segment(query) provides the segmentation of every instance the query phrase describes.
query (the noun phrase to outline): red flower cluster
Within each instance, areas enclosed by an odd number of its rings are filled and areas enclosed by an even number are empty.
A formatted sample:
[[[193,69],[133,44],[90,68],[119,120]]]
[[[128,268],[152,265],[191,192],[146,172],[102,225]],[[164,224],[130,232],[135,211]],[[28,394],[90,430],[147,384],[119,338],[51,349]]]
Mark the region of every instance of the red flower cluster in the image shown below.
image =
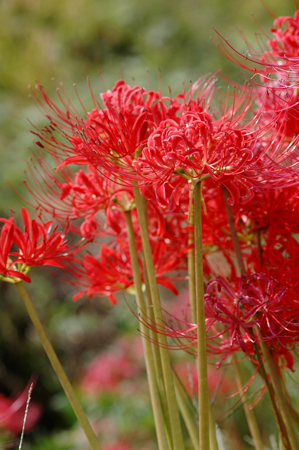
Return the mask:
[[[158,282],[176,291],[171,281],[177,277],[166,273],[187,268],[188,234],[189,187],[199,179],[206,179],[203,193],[208,215],[203,220],[205,273],[208,280],[217,274],[217,258],[228,263],[224,273],[235,276],[235,268],[232,262],[232,245],[220,188],[224,184],[230,193],[229,202],[235,206],[237,230],[245,235],[244,248],[257,224],[249,222],[250,206],[270,188],[276,191],[296,184],[298,180],[296,147],[297,141],[286,139],[285,129],[275,124],[284,121],[289,113],[287,109],[270,108],[264,113],[268,103],[266,91],[256,111],[254,111],[255,92],[254,85],[249,94],[246,88],[239,94],[235,93],[231,107],[215,108],[211,111],[211,102],[215,92],[215,77],[206,76],[197,81],[187,93],[183,92],[173,98],[162,96],[160,92],[147,91],[143,88],[127,86],[121,79],[112,90],[102,94],[103,108],[92,94],[94,109],[84,118],[60,96],[62,106],[58,107],[47,97],[41,85],[36,86],[40,96],[32,90],[34,96],[49,120],[49,126],[34,132],[38,137],[37,145],[51,153],[59,170],[56,174],[40,156],[37,172],[30,168],[27,184],[38,208],[54,215],[58,222],[70,220],[70,229],[90,241],[104,242],[100,251],[83,256],[79,266],[71,264],[68,270],[72,283],[83,288],[74,298],[79,298],[82,294],[106,296],[115,304],[115,293],[122,289],[129,290],[133,284],[133,280],[123,211],[132,211],[137,248],[141,252],[141,241],[131,184],[137,183],[148,202],[150,238]],[[75,163],[79,168],[77,172],[68,167]],[[143,280],[143,264],[140,258],[140,272]],[[251,258],[246,252],[246,260]]]
[[[61,160],[60,167],[74,163],[82,165],[91,164],[102,171],[104,176],[114,177],[119,184],[130,185],[135,180],[141,186],[146,197],[151,198],[153,189],[157,202],[163,207],[170,206],[171,211],[178,206],[180,196],[188,180],[211,177],[215,185],[225,184],[231,194],[231,202],[246,202],[252,199],[257,188],[286,186],[296,183],[296,173],[297,162],[293,158],[295,143],[287,146],[281,136],[275,136],[276,141],[274,149],[272,130],[274,124],[285,117],[285,111],[275,110],[267,124],[262,119],[263,108],[256,112],[250,122],[245,124],[244,118],[252,102],[246,90],[236,97],[231,108],[219,115],[209,113],[210,101],[215,89],[215,79],[202,78],[191,89],[187,94],[183,93],[172,99],[163,96],[159,93],[125,85],[123,81],[118,82],[112,91],[102,95],[105,107],[101,108],[99,104],[95,103],[96,108],[88,114],[88,120],[75,118],[70,107],[65,113],[50,102],[40,85],[36,86],[45,101],[44,110],[49,113],[50,126],[36,133],[40,140],[38,144]],[[64,145],[58,141],[54,134],[55,129],[70,142],[69,146]],[[196,101],[191,97],[196,91],[197,95]],[[40,102],[38,96],[34,94],[36,99]]]

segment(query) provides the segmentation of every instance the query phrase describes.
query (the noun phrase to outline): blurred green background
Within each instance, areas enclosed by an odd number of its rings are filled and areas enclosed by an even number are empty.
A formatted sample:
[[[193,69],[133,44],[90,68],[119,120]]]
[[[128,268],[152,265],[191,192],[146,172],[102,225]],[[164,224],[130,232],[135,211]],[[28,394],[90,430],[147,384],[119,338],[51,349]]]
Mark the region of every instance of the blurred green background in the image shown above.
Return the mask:
[[[208,73],[212,73],[220,69],[231,78],[241,81],[242,77],[232,63],[226,60],[210,41],[210,35],[217,43],[218,39],[212,27],[216,28],[239,52],[247,49],[238,30],[242,30],[251,44],[256,44],[256,32],[261,33],[250,13],[267,33],[274,20],[259,0],[208,0],[151,0],[114,0],[110,1],[96,0],[0,0],[0,138],[1,172],[0,184],[1,196],[1,216],[10,216],[9,208],[19,211],[23,203],[7,184],[7,179],[22,196],[29,197],[22,184],[23,172],[26,167],[25,160],[30,158],[33,136],[29,134],[32,127],[27,119],[39,127],[45,120],[28,96],[28,85],[35,82],[37,75],[51,98],[57,99],[51,79],[62,81],[70,98],[76,98],[72,84],[76,83],[81,97],[88,110],[92,104],[85,77],[90,76],[95,95],[104,90],[98,72],[101,71],[106,88],[111,89],[121,73],[129,84],[147,85],[147,70],[153,90],[158,87],[158,69],[161,73],[162,91],[167,92],[167,85],[171,86],[173,94],[180,91],[184,78],[187,84]],[[0,390],[8,395],[15,390],[22,390],[33,372],[40,377],[32,396],[43,404],[44,412],[43,419],[34,434],[25,438],[24,449],[42,450],[55,448],[59,450],[74,449],[80,432],[75,429],[71,438],[67,431],[75,422],[50,366],[33,331],[15,288],[2,283],[0,302],[1,313],[0,340]],[[118,307],[113,308],[104,300],[81,300],[73,305],[69,286],[61,284],[49,276],[46,269],[37,269],[33,275],[31,291],[40,315],[70,377],[78,381],[82,375],[82,367],[100,351],[111,345],[117,336],[136,331],[138,324],[121,298]],[[148,416],[147,400],[140,396],[135,405],[139,413],[131,414],[126,410],[128,399],[113,399],[120,405],[118,410],[108,397],[94,403],[83,399],[84,406],[97,418],[111,415],[121,422],[121,415],[128,414],[135,426],[147,429],[145,442],[152,431],[151,420]],[[268,0],[267,4],[275,15],[294,15],[293,1]],[[236,429],[247,431],[242,414]],[[247,448],[245,442],[236,440],[236,448]],[[268,412],[262,404],[258,408],[268,417]],[[270,420],[265,427],[272,431]]]

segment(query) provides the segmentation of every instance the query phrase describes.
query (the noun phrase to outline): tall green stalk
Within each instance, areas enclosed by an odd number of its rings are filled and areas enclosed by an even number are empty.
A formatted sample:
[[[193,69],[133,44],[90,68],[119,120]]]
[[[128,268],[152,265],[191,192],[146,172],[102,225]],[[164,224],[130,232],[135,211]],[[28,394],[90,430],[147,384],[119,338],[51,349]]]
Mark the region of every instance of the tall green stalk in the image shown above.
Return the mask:
[[[181,384],[176,375],[174,375],[175,385],[175,389],[178,402],[181,412],[183,418],[191,440],[194,450],[199,450],[198,429],[195,424],[193,417],[191,415],[190,411],[186,402],[186,395]]]
[[[243,408],[247,421],[252,438],[253,438],[256,450],[264,450],[264,446],[261,437],[257,422],[255,415],[252,410],[249,409],[247,402],[247,396],[245,392],[242,394],[243,402]],[[243,390],[243,384],[240,369],[237,362],[234,356],[234,362],[233,367],[235,372],[237,384],[240,394]]]
[[[56,373],[65,392],[70,402],[74,412],[88,440],[92,450],[102,450],[96,436],[91,427],[91,426],[75,393],[72,386],[65,373],[49,340],[40,321],[33,304],[21,280],[16,285],[31,319],[53,368]]]
[[[281,381],[274,363],[272,356],[268,347],[267,343],[261,340],[260,344],[263,355],[268,368],[271,379],[274,389],[277,403],[285,424],[287,435],[289,439],[291,446],[291,450],[299,450],[299,444],[297,435],[293,425],[293,422],[288,403],[287,402],[286,397],[283,391]]]
[[[217,426],[214,419],[213,411],[211,402],[209,402],[209,434],[210,446],[210,450],[219,450],[219,447],[217,437],[216,429]]]
[[[159,449],[160,450],[168,450],[164,421],[158,389],[156,377],[155,367],[151,344],[149,340],[150,336],[148,329],[141,320],[140,325],[142,335],[142,339],[144,351],[146,367],[149,384],[150,393],[154,416]],[[139,264],[131,215],[131,211],[125,211],[125,217],[130,248],[131,262],[133,271],[134,283],[136,291],[136,299],[139,312],[146,312],[146,305],[143,294],[142,287],[142,283],[139,268]]]
[[[167,337],[159,333],[158,338],[160,346],[159,350],[160,350],[163,373],[168,409],[171,430],[172,440],[174,450],[184,450],[184,444],[178,408],[175,395],[174,383],[170,359],[169,351],[167,348]],[[158,325],[163,323],[163,318],[159,292],[157,284],[149,239],[147,224],[147,219],[142,205],[141,194],[138,188],[134,185],[134,193],[140,228],[143,250],[144,259],[146,267],[154,312],[155,320]]]
[[[190,228],[189,232],[188,245],[189,246],[188,253],[188,274],[189,296],[191,308],[191,319],[192,323],[196,324],[196,297],[195,274],[195,267],[194,244],[194,201],[193,203],[194,197],[194,182],[190,180],[189,183],[189,199],[188,220],[188,224]]]
[[[158,340],[158,336],[156,332],[152,329],[150,329],[150,334],[152,351],[153,355],[156,377],[158,388],[162,409],[164,419],[167,432],[168,441],[171,448],[172,446],[170,436],[171,436],[169,415],[163,374],[160,351],[157,344]],[[151,322],[154,323],[155,319],[154,315],[153,306],[151,299],[149,284],[147,274],[146,267],[144,267],[144,275],[146,288],[147,300],[147,314]]]
[[[197,323],[196,291],[195,278],[195,262],[194,239],[194,187],[197,182],[189,180],[189,199],[188,220],[188,224],[190,228],[189,233],[188,243],[189,247],[188,252],[188,273],[189,295],[190,302],[191,308],[191,319],[192,323]],[[210,446],[210,450],[218,450],[218,445],[216,433],[216,426],[210,402],[209,403],[209,424]]]
[[[156,343],[158,342],[158,335],[156,331],[151,327],[150,333],[152,344],[152,348],[155,364],[156,375],[162,404],[163,412],[168,418],[167,422],[170,430],[170,425],[168,411],[166,395],[164,381],[163,372],[159,347]],[[147,313],[150,320],[153,324],[155,321],[153,303],[151,295],[151,291],[147,271],[146,264],[144,264],[144,279],[146,288],[147,308]],[[141,196],[141,202],[143,210],[147,225],[148,227],[148,212],[147,205],[148,203],[145,197]]]
[[[253,345],[256,356],[259,363],[259,370],[262,377],[266,385],[268,392],[271,404],[277,425],[278,426],[279,434],[285,446],[285,450],[292,450],[288,434],[287,435],[286,427],[276,400],[275,394],[273,386],[268,377],[265,367],[258,345],[254,341]]]
[[[201,195],[202,183],[199,181],[194,188],[194,224],[195,246],[195,278],[196,288],[197,324],[197,349],[198,387],[199,422],[199,438],[200,450],[210,450],[209,425],[209,401],[207,375],[206,333],[205,322],[204,288],[203,273],[202,235]]]
[[[164,381],[163,373],[160,350],[157,344],[159,340],[157,332],[152,328],[150,330],[151,343],[154,360],[157,381],[160,398],[167,434],[168,443],[170,448],[173,448],[172,445],[170,425],[169,415]],[[147,271],[146,264],[143,265],[144,274],[143,272],[146,289],[147,309],[147,314],[151,323],[155,323],[155,319],[150,287]],[[145,197],[141,196],[141,202],[143,210],[144,215],[148,226],[148,203]]]
[[[159,340],[157,332],[151,327],[150,332],[151,344],[153,353],[156,376],[164,420],[167,433],[167,441],[170,449],[173,449],[172,441],[171,436],[171,431],[168,408],[165,388],[161,358],[159,347],[157,344]],[[155,323],[155,319],[153,305],[148,277],[147,273],[146,264],[143,264],[143,270],[144,280],[146,288],[147,310],[147,314],[151,323]],[[141,200],[143,211],[148,224],[148,218],[147,199],[142,196]]]
[[[286,450],[282,440],[281,435],[279,435],[279,450]]]

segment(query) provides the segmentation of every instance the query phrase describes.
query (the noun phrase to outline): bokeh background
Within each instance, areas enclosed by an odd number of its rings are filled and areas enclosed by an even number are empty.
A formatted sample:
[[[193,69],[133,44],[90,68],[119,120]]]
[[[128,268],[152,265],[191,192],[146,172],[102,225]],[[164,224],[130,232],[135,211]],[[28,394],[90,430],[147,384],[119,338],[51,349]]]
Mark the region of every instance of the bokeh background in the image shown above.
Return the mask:
[[[95,96],[105,89],[111,89],[118,78],[124,77],[127,83],[147,86],[147,77],[153,90],[157,88],[160,75],[162,90],[167,93],[169,84],[174,94],[180,91],[183,80],[188,84],[207,73],[213,73],[219,70],[234,80],[242,81],[242,76],[236,67],[219,52],[210,39],[220,41],[212,27],[216,28],[239,51],[247,50],[243,35],[256,46],[256,33],[263,34],[258,26],[267,33],[273,22],[273,18],[259,0],[185,0],[109,0],[0,0],[0,166],[1,216],[8,217],[12,208],[18,217],[23,202],[10,187],[7,181],[25,198],[30,198],[21,181],[32,151],[31,122],[38,126],[44,124],[44,118],[28,96],[28,84],[34,84],[37,76],[52,99],[56,98],[52,77],[58,85],[62,81],[70,98],[75,101],[74,82],[87,109],[93,108],[85,77],[90,76]],[[138,355],[138,324],[121,296],[117,307],[113,307],[104,299],[83,299],[73,304],[71,287],[52,278],[45,268],[35,270],[32,284],[29,288],[41,318],[68,374],[77,387],[78,393],[97,430],[102,437],[103,450],[116,449],[155,450],[154,433],[142,360],[139,356],[134,359],[128,348],[136,345]],[[15,287],[1,283],[0,288],[0,392],[8,396],[22,391],[33,374],[38,377],[32,398],[42,406],[43,413],[33,432],[25,436],[23,450],[52,450],[85,449],[84,439],[30,323]],[[225,398],[237,390],[226,388],[215,407],[216,418],[224,429],[230,430],[230,437],[224,435],[231,448],[250,449],[250,440],[244,438],[248,431],[240,405],[233,407],[236,398],[231,400]],[[265,0],[274,15],[294,15],[294,6],[292,0]],[[91,392],[86,386],[94,382],[85,380],[86,368],[98,355],[100,363],[98,386]],[[276,434],[272,420],[264,399],[256,409],[263,421],[264,433]],[[17,448],[15,436],[6,436],[0,444],[0,448]],[[192,371],[193,360],[176,353],[177,364],[182,365],[183,359]],[[124,363],[126,377],[115,374],[112,369]],[[257,380],[251,390],[252,400],[261,387]],[[245,366],[244,379],[248,379],[253,371]],[[171,307],[181,300],[171,298],[166,300]],[[92,366],[88,373],[97,374],[97,366]],[[226,87],[226,83],[220,79],[219,85]],[[106,380],[102,379],[103,373],[108,374]]]

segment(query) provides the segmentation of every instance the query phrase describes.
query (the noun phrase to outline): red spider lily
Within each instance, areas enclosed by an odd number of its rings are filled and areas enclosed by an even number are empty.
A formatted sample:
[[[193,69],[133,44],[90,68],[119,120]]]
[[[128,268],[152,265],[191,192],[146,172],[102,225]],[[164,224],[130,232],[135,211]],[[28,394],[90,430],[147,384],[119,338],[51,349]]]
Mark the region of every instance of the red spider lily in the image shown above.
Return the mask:
[[[70,248],[64,234],[57,230],[57,226],[53,226],[54,221],[50,221],[42,224],[40,224],[34,219],[31,221],[28,213],[26,209],[22,207],[22,214],[24,225],[24,233],[18,228],[15,229],[14,241],[19,248],[19,252],[14,252],[11,254],[19,258],[15,261],[29,266],[50,265],[63,268],[64,266],[63,262],[68,261],[73,259],[73,255],[81,250],[81,248],[76,246]]]
[[[206,213],[202,215],[203,254],[204,274],[207,280],[211,279],[220,274],[224,276],[233,276],[235,269],[232,260],[233,245],[230,235],[223,195],[221,187],[217,188],[212,183],[211,179],[207,179],[203,185],[203,195]],[[171,217],[179,223],[187,222],[188,217],[189,195],[189,187],[186,183],[182,192],[179,198],[178,204],[171,211],[171,204],[165,204],[162,210],[162,214],[167,220],[167,227],[169,227],[169,221]],[[236,215],[236,225],[238,233],[243,233],[242,248],[246,246],[248,241],[252,240],[252,230],[248,230],[247,235],[245,234],[244,222],[239,220],[239,215]],[[148,199],[150,207],[155,204],[156,199],[154,189],[150,188],[140,189]],[[178,237],[178,242],[180,242],[180,234],[181,226],[175,232]],[[162,218],[159,222],[159,227],[163,226],[163,220]],[[181,180],[186,181],[181,177],[177,177],[177,180]],[[163,202],[159,200],[158,207]],[[154,229],[150,234],[155,235]],[[184,233],[188,232],[187,226]],[[160,208],[156,208],[158,213]],[[169,199],[171,200],[171,191]]]
[[[103,244],[100,251],[100,254],[98,259],[90,255],[85,255],[83,262],[84,269],[80,267],[68,267],[67,276],[72,276],[70,283],[77,287],[82,285],[85,289],[73,296],[74,302],[85,294],[90,298],[94,296],[107,297],[112,304],[117,304],[115,293],[128,289],[134,284],[131,266],[128,252],[117,252]]]
[[[184,212],[188,211],[189,195],[189,189],[188,180],[182,177],[175,175],[171,175],[170,179],[160,184],[157,183],[139,187],[143,195],[143,196],[154,203],[158,203],[158,206],[162,209],[169,210],[174,213],[179,211],[180,212]]]
[[[16,398],[8,398],[1,394],[0,395],[0,428],[10,431],[13,433],[17,434],[21,433],[23,426],[26,405],[27,401],[28,393],[28,389],[26,389]],[[25,432],[28,432],[32,430],[41,415],[41,407],[35,402],[31,400],[28,412],[26,422]]]
[[[248,328],[252,329],[253,326],[258,324],[254,319],[256,311],[254,308],[245,313],[242,302],[227,283],[223,279],[219,278],[219,279],[212,281],[208,286],[205,297],[206,303],[206,317],[211,326],[212,324],[219,323],[223,324],[225,328],[223,332],[219,333],[218,331],[215,337],[218,338],[220,334],[229,333],[229,341],[231,346],[236,340],[241,350],[246,351],[246,342],[251,339]],[[218,294],[217,296],[216,292],[221,291],[221,287],[224,291],[224,295]],[[239,280],[242,284],[243,279]],[[215,287],[217,290],[215,293]]]
[[[298,186],[290,188],[273,190],[271,189],[257,192],[254,198],[250,203],[233,208],[235,220],[235,224],[239,237],[243,258],[248,268],[248,275],[251,271],[264,273],[270,278],[274,278],[279,282],[293,287],[297,282],[294,268],[297,266],[298,244],[293,235],[299,231],[298,212],[299,205],[298,194]],[[220,232],[215,236],[218,237],[217,245],[224,253],[226,240],[222,232],[225,229],[223,227]],[[228,244],[227,251],[232,250]]]
[[[106,169],[112,173],[123,177],[123,183],[128,177],[130,183],[132,179],[143,181],[133,169],[132,164],[144,146],[152,130],[166,119],[177,121],[176,117],[179,110],[202,110],[202,99],[203,93],[207,96],[207,102],[209,106],[214,84],[214,80],[205,81],[207,77],[204,77],[192,86],[189,92],[176,96],[173,100],[168,97],[162,97],[160,93],[145,90],[136,86],[132,88],[120,80],[111,92],[102,94],[102,98],[105,104],[105,109],[96,109],[91,112],[83,133],[77,140],[77,150],[94,164]],[[192,94],[203,84],[202,94],[196,101],[192,101]]]
[[[299,309],[294,307],[294,301],[288,302],[291,297],[298,297],[294,290],[282,285],[275,280],[271,280],[263,274],[252,274],[248,282],[245,282],[240,278],[239,285],[236,291],[231,288],[226,281],[220,278],[210,283],[205,296],[206,302],[206,316],[218,323],[224,324],[226,332],[229,332],[229,340],[231,344],[236,341],[239,343],[241,349],[245,352],[247,351],[247,343],[253,341],[253,332],[248,332],[255,326],[259,328],[260,334],[254,338],[258,341],[261,339],[270,343],[273,350],[274,354],[282,355],[289,352],[298,340],[299,334],[298,317]]]
[[[111,303],[116,304],[115,294],[122,291],[130,290],[134,285],[133,275],[128,247],[123,248],[123,245],[117,246],[115,250],[103,244],[98,257],[94,257],[90,255],[84,255],[84,269],[72,266],[69,267],[67,275],[72,277],[70,283],[77,287],[81,286],[86,288],[72,297],[75,301],[86,294],[90,298],[94,296],[107,297]],[[176,260],[172,261],[166,257],[171,255],[164,256],[165,248],[162,244],[157,244],[154,249],[154,259],[156,271],[157,282],[171,290],[177,295],[177,290],[171,281],[173,279],[177,279],[177,277],[169,277],[164,274],[172,270],[176,270],[178,265],[181,261]],[[143,264],[139,260],[142,279],[144,282],[143,273]]]
[[[133,275],[128,247],[124,248],[122,244],[114,249],[104,245],[101,248],[99,256],[95,257],[88,255],[84,256],[84,269],[72,266],[68,270],[68,275],[72,276],[71,284],[77,287],[82,286],[86,288],[74,296],[74,302],[85,294],[89,297],[96,296],[106,296],[112,304],[117,304],[115,294],[121,291],[130,290],[134,284]],[[157,282],[171,290],[177,295],[177,290],[171,280],[179,279],[175,276],[168,276],[164,274],[177,269],[183,264],[179,257],[174,258],[171,252],[164,254],[167,247],[161,243],[157,243],[154,247],[154,260],[156,271]],[[143,265],[140,259],[140,269],[143,282]]]
[[[130,157],[142,146],[154,124],[170,116],[175,116],[178,106],[167,98],[162,99],[161,94],[153,91],[146,92],[144,88],[140,88],[136,86],[132,88],[120,80],[111,92],[103,93],[104,108],[96,101],[92,92],[95,108],[89,114],[84,110],[89,118],[85,119],[75,114],[72,105],[60,96],[64,111],[54,105],[45,94],[41,85],[36,86],[42,99],[33,91],[34,98],[47,114],[50,121],[50,125],[35,133],[43,143],[39,142],[37,144],[61,159],[66,160],[61,164],[88,164],[88,161],[96,166],[115,172],[115,163],[118,169],[118,175],[129,173],[134,179],[134,175],[130,167]],[[67,139],[67,143],[60,142],[60,138],[55,135],[56,130],[63,139]],[[170,102],[170,107],[165,107],[164,102]]]
[[[94,296],[107,296],[112,303],[116,303],[115,294],[123,290],[130,290],[134,284],[124,213],[117,208],[111,208],[106,212],[110,225],[106,230],[108,236],[118,235],[111,243],[102,245],[99,254],[94,256],[88,255],[84,256],[84,263],[79,267],[72,264],[69,268],[67,275],[69,275],[71,284],[84,287],[83,291],[73,296],[75,300],[86,294],[90,297]],[[156,274],[157,282],[177,294],[177,290],[172,281],[180,278],[167,273],[186,269],[187,264],[188,236],[189,230],[181,218],[174,216],[163,217],[155,205],[148,203],[148,215],[150,235],[150,242]],[[133,222],[137,251],[140,252],[142,247],[136,211],[132,211]],[[139,260],[141,278],[144,282],[143,261]],[[124,189],[119,192],[124,193]]]
[[[167,349],[178,350],[183,350],[187,353],[195,357],[197,353],[196,347],[197,345],[197,325],[189,322],[188,319],[183,320],[183,319],[173,315],[164,310],[164,319],[159,323],[157,323],[147,316],[144,311],[139,311],[138,315],[132,311],[136,318],[151,330],[158,334],[162,334],[170,338],[174,341],[174,344],[167,343]],[[215,365],[220,368],[222,361],[228,358],[233,353],[240,351],[240,344],[236,341],[231,341],[224,336],[224,332],[217,330],[214,318],[206,318],[207,346],[208,356],[213,359],[221,357],[221,360]],[[250,341],[246,342],[246,354],[251,355],[253,354],[253,348]],[[152,342],[157,345],[162,345],[155,340]],[[246,341],[246,337],[243,337],[244,341]]]
[[[146,181],[146,186],[152,186],[156,192],[156,198],[163,208],[171,199],[171,205],[178,204],[180,193],[185,187],[186,181],[173,181],[181,177],[188,179],[198,179],[210,177],[216,185],[221,183],[225,185],[231,194],[229,203],[246,203],[253,198],[255,189],[269,187],[276,188],[298,183],[297,169],[296,140],[286,145],[280,130],[273,134],[273,124],[277,118],[273,116],[268,123],[260,127],[261,110],[257,112],[248,125],[242,127],[240,124],[250,102],[250,98],[239,114],[235,114],[233,109],[218,120],[213,121],[211,116],[205,111],[184,113],[176,120],[167,120],[161,123],[149,137],[147,145],[141,152],[133,166],[136,170]],[[286,113],[279,111],[279,118]]]
[[[270,77],[271,73],[276,73],[283,76],[279,79],[283,78],[287,79],[289,74],[293,79],[294,72],[298,71],[298,56],[293,57],[287,56],[282,57],[277,55],[277,59],[272,55],[269,56],[269,50],[267,47],[265,51],[260,51],[255,49],[250,45],[246,54],[238,52],[215,28],[214,30],[220,38],[221,45],[215,44],[219,51],[227,58],[241,68],[253,73],[256,75],[260,73],[262,80],[271,79]],[[257,69],[258,65],[262,67],[261,69]]]
[[[248,267],[255,272],[263,272],[270,278],[276,279],[279,282],[290,287],[296,286],[297,282],[296,268],[298,264],[298,254],[299,250],[298,243],[294,236],[298,233],[299,229],[298,216],[299,205],[298,194],[298,186],[292,188],[272,190],[266,190],[256,195],[250,205],[243,205],[240,210],[234,209],[236,222],[242,220],[249,231],[251,235],[251,243],[256,241],[255,234],[257,229],[259,236],[256,247],[252,246],[251,252],[245,251],[243,254],[247,261]]]
[[[22,207],[22,214],[24,225],[24,232],[16,226],[13,219],[0,219],[4,224],[1,230],[1,279],[6,281],[15,282],[19,279],[30,282],[30,278],[26,275],[32,266],[49,265],[63,268],[66,261],[76,260],[73,255],[81,250],[80,246],[75,245],[70,248],[64,234],[57,230],[57,226],[53,226],[53,221],[42,223],[38,223],[35,219],[31,220],[26,209]],[[18,246],[18,251],[12,251],[14,245]]]
[[[32,90],[33,96],[50,121],[50,125],[34,132],[40,140],[37,145],[44,148],[58,159],[63,160],[62,165],[74,163],[81,165],[90,163],[105,169],[118,176],[128,176],[130,184],[132,179],[141,179],[132,168],[132,162],[146,143],[148,137],[152,130],[164,120],[169,119],[176,120],[177,111],[201,111],[205,100],[208,109],[213,94],[215,81],[212,77],[202,77],[188,92],[179,95],[173,99],[161,96],[159,92],[147,91],[143,88],[126,86],[123,80],[118,81],[112,91],[102,94],[103,108],[99,105],[91,91],[95,108],[88,114],[83,106],[87,119],[81,117],[67,99],[57,90],[62,105],[62,109],[56,106],[48,97],[40,84],[36,85],[40,96]],[[192,99],[192,95],[200,88],[201,92],[196,101]]]
[[[294,18],[287,16],[277,17],[274,21],[273,26],[270,30],[274,37],[273,39],[268,40],[268,44],[271,50],[266,52],[265,53],[265,58],[269,56],[276,58],[295,57],[299,57],[299,12],[295,10]]]

